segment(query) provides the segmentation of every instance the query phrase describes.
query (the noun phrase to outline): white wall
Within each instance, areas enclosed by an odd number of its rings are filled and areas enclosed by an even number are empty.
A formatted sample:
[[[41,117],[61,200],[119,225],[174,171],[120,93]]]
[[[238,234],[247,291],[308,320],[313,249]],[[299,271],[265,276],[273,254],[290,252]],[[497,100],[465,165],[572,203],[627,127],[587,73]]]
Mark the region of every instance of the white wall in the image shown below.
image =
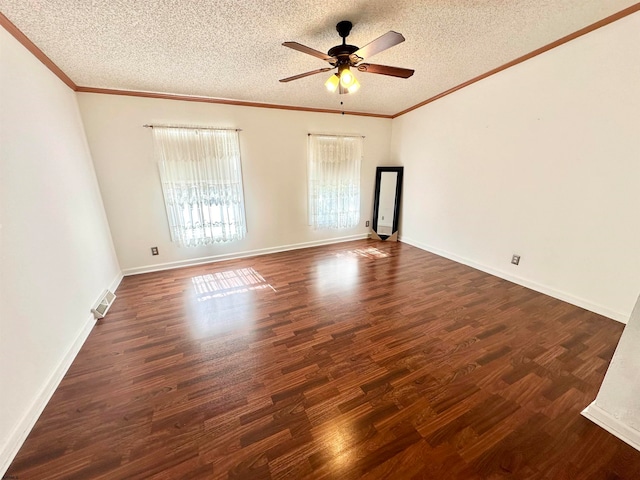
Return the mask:
[[[627,320],[640,290],[640,53],[640,13],[634,14],[393,120],[392,129],[392,160],[406,167],[400,232],[403,240],[622,321]],[[523,256],[518,267],[509,264],[513,253]]]
[[[587,417],[636,448],[640,451],[640,356],[637,349],[640,344],[640,295],[631,316],[618,345],[596,400],[582,413]]]
[[[0,367],[0,475],[6,469],[92,325],[90,309],[104,289],[117,280],[119,270],[84,133],[75,94],[4,30],[0,28]]]
[[[640,344],[640,298],[639,296],[633,313],[624,331],[602,385],[601,389],[595,402],[598,406],[633,428],[640,433],[640,356],[637,349]]]
[[[185,262],[224,255],[325,241],[339,237],[364,236],[371,229],[365,228],[365,220],[371,220],[376,166],[389,163],[391,120],[387,119],[233,106],[181,101],[79,93],[79,103],[119,261],[126,274],[178,262]],[[181,248],[171,244],[156,163],[153,158],[151,131],[141,126],[148,124],[196,125],[243,129],[240,138],[248,232],[247,237],[240,242],[193,248]],[[307,137],[308,133],[337,133],[365,135],[362,171],[361,222],[358,228],[335,231],[315,231],[307,224],[306,173]],[[150,249],[159,246],[160,256],[151,256]]]

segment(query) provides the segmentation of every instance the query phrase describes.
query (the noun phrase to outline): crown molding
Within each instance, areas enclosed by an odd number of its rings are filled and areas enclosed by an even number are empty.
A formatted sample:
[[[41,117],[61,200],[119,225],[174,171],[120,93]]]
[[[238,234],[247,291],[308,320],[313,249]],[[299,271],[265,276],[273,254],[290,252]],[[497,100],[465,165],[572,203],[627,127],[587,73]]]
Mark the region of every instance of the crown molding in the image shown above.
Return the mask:
[[[0,11],[0,25],[3,27],[50,70],[62,81],[73,90],[76,90],[77,86],[56,64],[25,35]]]
[[[632,6],[592,24],[562,38],[546,45],[500,66],[454,87],[393,115],[392,118],[396,118],[435,101],[470,85],[509,68],[550,50],[564,44],[593,31],[623,18],[636,12],[640,11],[640,2]]]
[[[228,105],[274,109],[311,112],[362,116],[391,119],[393,115],[352,111],[303,107],[255,102],[235,100],[196,96],[175,94],[124,90],[78,86],[75,91],[81,93],[91,93],[128,96],[186,101],[207,103]]]

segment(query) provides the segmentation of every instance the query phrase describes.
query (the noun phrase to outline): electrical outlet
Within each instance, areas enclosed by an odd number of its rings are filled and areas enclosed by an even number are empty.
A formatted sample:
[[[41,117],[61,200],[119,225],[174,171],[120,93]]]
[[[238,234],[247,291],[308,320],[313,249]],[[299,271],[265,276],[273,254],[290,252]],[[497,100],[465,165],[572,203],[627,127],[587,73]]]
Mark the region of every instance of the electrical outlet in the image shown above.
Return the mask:
[[[520,257],[520,255],[515,255],[515,253],[512,257],[511,263],[515,265],[519,265]]]
[[[365,227],[369,227],[370,223],[371,222],[367,221],[365,223]]]
[[[152,255],[159,255],[158,247],[151,247],[151,251]]]

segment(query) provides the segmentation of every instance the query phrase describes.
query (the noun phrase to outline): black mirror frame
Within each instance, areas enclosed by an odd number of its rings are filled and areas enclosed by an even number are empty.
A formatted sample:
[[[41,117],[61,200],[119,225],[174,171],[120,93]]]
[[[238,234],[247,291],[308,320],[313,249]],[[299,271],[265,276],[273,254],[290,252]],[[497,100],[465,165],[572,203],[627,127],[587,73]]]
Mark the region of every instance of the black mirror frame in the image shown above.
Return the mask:
[[[387,240],[391,235],[381,235],[377,234],[378,213],[379,207],[379,201],[381,182],[381,176],[383,172],[397,172],[397,179],[395,199],[392,235],[395,234],[398,230],[400,204],[402,189],[404,167],[400,166],[392,167],[385,167],[384,166],[376,168],[376,177],[373,214],[372,229],[382,240]]]

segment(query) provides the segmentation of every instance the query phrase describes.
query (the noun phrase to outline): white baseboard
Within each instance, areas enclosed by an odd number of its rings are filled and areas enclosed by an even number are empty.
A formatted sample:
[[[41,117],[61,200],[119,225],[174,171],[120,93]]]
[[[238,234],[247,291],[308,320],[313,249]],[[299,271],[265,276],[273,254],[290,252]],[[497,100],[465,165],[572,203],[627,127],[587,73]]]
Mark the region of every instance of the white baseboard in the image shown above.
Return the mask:
[[[582,411],[582,415],[601,427],[621,440],[625,442],[640,452],[640,431],[628,426],[598,406],[595,401],[594,401]]]
[[[596,304],[587,300],[573,295],[535,282],[492,267],[487,266],[457,255],[403,236],[400,236],[400,241],[437,255],[504,279],[558,299],[612,319],[625,324],[628,322],[630,315],[615,311],[601,305]]]
[[[0,477],[4,475],[51,398],[97,322],[91,313],[75,340],[57,367],[50,376],[22,419],[11,433],[0,451]],[[113,292],[117,289],[123,277],[122,272],[119,272],[107,288]]]
[[[368,239],[369,233],[360,234],[317,241],[300,243],[267,248],[232,253],[191,259],[185,260],[124,269],[123,274],[127,276],[179,268],[217,262],[261,255],[308,248],[357,240]]]
[[[49,401],[89,335],[96,322],[92,313],[87,319],[82,329],[60,363],[49,378],[34,401],[28,409],[27,412],[14,430],[10,435],[0,455],[0,476],[4,474],[17,454],[33,427]]]
[[[119,272],[114,279],[109,285],[109,286],[106,288],[112,292],[116,291],[123,278],[124,277],[123,272]]]

